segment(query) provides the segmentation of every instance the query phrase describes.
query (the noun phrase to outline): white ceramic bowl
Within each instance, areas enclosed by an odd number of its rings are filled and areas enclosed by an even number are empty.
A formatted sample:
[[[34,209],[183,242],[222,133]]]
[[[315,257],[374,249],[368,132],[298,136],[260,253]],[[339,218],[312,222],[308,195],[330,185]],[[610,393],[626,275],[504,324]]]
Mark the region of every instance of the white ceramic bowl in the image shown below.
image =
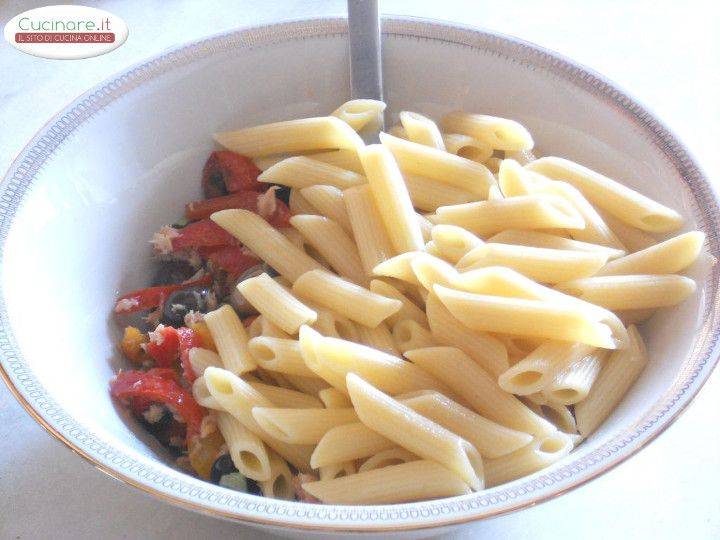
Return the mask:
[[[566,460],[529,477],[469,496],[403,505],[366,507],[320,506],[258,498],[202,482],[173,469],[166,454],[109,398],[107,381],[124,365],[114,346],[119,334],[110,315],[116,293],[144,286],[150,275],[150,233],[179,216],[184,203],[199,195],[199,172],[212,146],[212,132],[264,122],[326,114],[348,97],[346,20],[324,18],[236,31],[183,47],[132,68],[83,95],[53,119],[27,144],[0,186],[0,247],[3,259],[0,298],[0,346],[3,378],[31,415],[59,439],[112,476],[183,507],[283,531],[414,531],[413,535],[526,507],[564,492],[595,477],[632,455],[665,429],[684,408],[709,375],[717,359],[718,319],[718,268],[707,264],[695,267],[700,293],[678,307],[658,313],[644,328],[652,360],[646,372],[602,428]],[[450,109],[485,112],[520,120],[534,133],[540,153],[566,156],[606,173],[683,212],[689,227],[707,232],[709,252],[718,255],[718,202],[709,184],[681,144],[646,110],[602,77],[558,55],[529,44],[487,32],[417,20],[392,20],[384,21],[386,98],[392,114],[406,108],[435,116]]]

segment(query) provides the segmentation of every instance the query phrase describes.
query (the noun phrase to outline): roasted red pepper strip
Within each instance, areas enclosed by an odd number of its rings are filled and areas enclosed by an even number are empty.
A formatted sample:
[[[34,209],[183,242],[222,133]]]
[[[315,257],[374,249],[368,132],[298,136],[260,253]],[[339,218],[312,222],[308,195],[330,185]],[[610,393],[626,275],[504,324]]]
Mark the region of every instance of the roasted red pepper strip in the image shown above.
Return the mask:
[[[190,220],[206,219],[216,212],[228,209],[243,209],[258,213],[258,198],[264,195],[255,191],[240,191],[225,196],[191,202],[185,206],[185,217]],[[275,210],[268,216],[263,216],[270,224],[277,228],[281,228],[288,227],[291,213],[286,204],[281,200],[277,199],[275,202]]]
[[[151,370],[147,372],[139,371],[127,371],[119,373],[110,385],[111,395],[125,403],[130,404],[136,399],[140,399],[147,403],[157,403],[167,406],[171,412],[184,421],[187,427],[186,436],[188,440],[199,434],[204,411],[194,399],[191,393],[183,388],[177,381],[158,374]]]
[[[203,169],[202,185],[205,196],[209,198],[221,196],[230,193],[249,190],[261,191],[265,189],[266,185],[257,181],[261,171],[251,159],[231,151],[214,151],[208,159]]]
[[[150,339],[145,347],[148,354],[155,362],[158,367],[167,368],[174,366],[177,362],[179,357],[180,338],[178,332],[174,327],[159,325],[157,329],[149,334]]]
[[[202,248],[198,250],[201,257],[211,262],[214,266],[227,272],[231,278],[237,278],[250,268],[259,264],[260,260],[243,248],[235,246],[228,246],[216,248]]]
[[[201,247],[212,247],[232,245],[239,245],[239,241],[221,227],[209,219],[204,219],[189,224],[182,228],[177,230],[178,235],[171,239],[173,252],[184,249],[195,249]]]
[[[191,329],[186,327],[182,327],[177,330],[179,338],[180,361],[184,378],[191,384],[197,377],[190,363],[189,353],[192,348],[199,347],[205,347],[205,344],[200,335]]]
[[[212,282],[212,276],[208,274],[198,279],[175,285],[158,286],[143,289],[131,292],[124,295],[119,298],[114,309],[115,313],[131,313],[155,308],[159,306],[172,292],[189,287],[210,285]]]

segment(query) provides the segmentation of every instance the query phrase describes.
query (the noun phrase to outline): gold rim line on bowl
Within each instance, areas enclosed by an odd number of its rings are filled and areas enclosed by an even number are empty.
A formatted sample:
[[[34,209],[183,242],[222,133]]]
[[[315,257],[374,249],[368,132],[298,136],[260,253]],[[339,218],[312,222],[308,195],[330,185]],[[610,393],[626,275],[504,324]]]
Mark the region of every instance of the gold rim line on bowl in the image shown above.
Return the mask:
[[[709,278],[716,293],[704,301],[703,328],[674,383],[636,423],[627,427],[593,451],[581,453],[570,463],[562,462],[546,470],[502,486],[468,496],[405,505],[354,507],[315,505],[269,500],[254,504],[256,497],[232,492],[195,479],[131,451],[111,449],[102,459],[99,455],[108,442],[88,431],[59,407],[30,372],[14,369],[10,376],[10,364],[26,368],[9,326],[3,300],[0,295],[0,348],[3,358],[0,375],[23,407],[48,432],[106,474],[168,502],[217,517],[258,524],[306,530],[344,532],[385,532],[429,529],[488,518],[547,501],[589,481],[629,458],[668,428],[687,407],[715,367],[718,332],[718,268],[714,267]],[[224,51],[306,39],[347,35],[347,20],[331,18],[295,21],[237,30],[183,46],[125,70],[85,93],[45,124],[20,153],[0,186],[3,197],[0,201],[0,245],[2,249],[15,207],[5,201],[31,184],[37,169],[62,144],[67,135],[114,100],[171,69]],[[614,107],[642,129],[692,191],[695,215],[703,225],[714,255],[718,254],[717,226],[720,212],[710,184],[676,138],[640,105],[595,72],[564,57],[518,39],[464,26],[410,18],[390,18],[383,20],[383,33],[389,36],[437,41],[491,52],[565,79]],[[152,473],[189,488],[189,493],[169,494],[170,486],[154,487],[147,477]],[[269,507],[304,509],[289,516],[287,511],[270,517]],[[133,477],[122,472],[120,462],[139,465]],[[244,508],[230,510],[230,500],[247,500]],[[412,516],[414,506],[426,509],[427,514]],[[125,458],[113,466],[109,452]],[[302,521],[309,514],[324,521],[317,523]],[[35,404],[24,395],[40,391]],[[226,509],[214,507],[223,497],[227,498]],[[86,438],[81,442],[73,441],[80,433]],[[531,495],[544,489],[552,490],[546,494]],[[144,483],[139,474],[149,470]],[[90,441],[100,449],[93,452]],[[62,414],[51,416],[50,409]],[[561,484],[555,491],[549,486]],[[25,387],[23,392],[15,380]]]

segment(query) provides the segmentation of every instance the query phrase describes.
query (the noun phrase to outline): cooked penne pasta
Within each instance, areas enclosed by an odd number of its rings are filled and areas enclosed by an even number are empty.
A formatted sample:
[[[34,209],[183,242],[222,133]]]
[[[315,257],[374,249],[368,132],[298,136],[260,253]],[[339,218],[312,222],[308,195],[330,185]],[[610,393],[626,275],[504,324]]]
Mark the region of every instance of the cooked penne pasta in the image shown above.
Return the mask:
[[[393,327],[392,336],[396,347],[402,354],[409,350],[434,346],[436,344],[429,330],[415,321],[411,320],[403,320],[397,322]]]
[[[382,262],[372,269],[372,273],[377,276],[389,277],[401,280],[414,285],[421,285],[412,268],[411,263],[414,258],[424,255],[424,251],[413,251],[394,256]]]
[[[282,373],[310,377],[315,375],[304,363],[300,348],[299,342],[295,340],[260,336],[249,341],[248,346],[250,352],[257,364],[265,370]]]
[[[368,458],[358,469],[359,473],[391,466],[418,460],[418,456],[400,447],[395,447],[380,452]]]
[[[617,315],[624,325],[635,324],[639,324],[651,318],[655,313],[657,309],[650,308],[645,309],[640,309],[618,310]]]
[[[347,170],[304,156],[295,156],[279,162],[266,170],[258,177],[258,181],[274,184],[279,184],[298,189],[306,188],[315,185],[328,185],[336,187],[342,190],[358,185],[366,183],[366,179],[363,175]]]
[[[532,436],[527,433],[520,432],[490,421],[441,394],[435,392],[408,398],[397,397],[403,404],[461,437],[475,446],[483,458],[493,458],[510,453],[530,443]]]
[[[436,462],[427,460],[419,460],[368,471],[331,480],[311,482],[303,484],[303,489],[324,503],[335,504],[389,504],[462,495],[470,493],[470,488],[460,477]],[[418,478],[422,478],[423,482],[418,482]]]
[[[513,245],[489,242],[475,248],[465,255],[457,264],[458,268],[462,271],[466,271],[493,266],[501,266],[511,268],[536,281],[547,283],[556,283],[595,275],[598,271],[607,261],[607,255],[600,252],[578,251]]]
[[[209,390],[205,381],[204,376],[200,376],[193,381],[192,389],[193,397],[198,404],[209,409],[222,411],[224,409],[220,404],[212,395]]]
[[[359,131],[368,126],[378,125],[385,109],[386,105],[383,101],[368,99],[354,99],[344,103],[334,111],[331,115],[340,119],[347,123],[354,131]]]
[[[402,306],[400,310],[389,317],[385,320],[389,325],[393,326],[398,322],[402,320],[412,320],[423,326],[428,327],[427,318],[424,311],[420,308],[394,286],[382,280],[377,279],[370,282],[370,290],[375,293],[386,297],[396,299],[402,302]]]
[[[692,265],[701,252],[705,238],[705,234],[697,230],[680,235],[644,249],[607,263],[596,275],[600,276],[638,274],[668,274],[680,272]]]
[[[487,168],[482,164],[433,148],[401,139],[385,133],[380,133],[381,143],[390,150],[403,173],[419,175],[439,181],[467,191],[482,197],[486,196],[489,187],[495,183],[495,179]]]
[[[326,408],[343,408],[352,407],[349,397],[344,393],[332,387],[320,391],[318,394],[320,400]]]
[[[216,133],[213,138],[222,146],[242,155],[250,157],[259,157],[276,154],[289,153],[297,153],[311,150],[332,149],[344,149],[355,150],[364,144],[362,140],[348,124],[337,118],[329,116],[293,120],[262,125],[228,132]]]
[[[395,254],[393,246],[385,229],[372,195],[369,186],[365,185],[345,190],[343,196],[347,212],[352,228],[354,237],[365,273],[370,276],[377,265],[390,258]]]
[[[328,218],[320,216],[302,215],[297,215],[290,218],[291,225],[301,233],[306,243],[313,246],[339,275],[358,284],[365,284],[369,281],[363,270],[355,242],[345,232],[339,224]]]
[[[609,260],[624,256],[627,253],[621,249],[611,248],[606,246],[579,241],[553,235],[546,232],[527,230],[519,230],[509,229],[496,234],[488,239],[488,242],[510,244],[534,247],[587,252],[593,252],[605,254]]]
[[[463,228],[452,225],[441,225],[435,225],[432,229],[432,239],[437,248],[444,258],[453,264],[457,264],[467,253],[480,246],[484,243],[481,239]]]
[[[363,175],[363,169],[355,149],[341,149],[337,150],[324,152],[312,152],[312,159],[326,163],[343,169],[352,171]]]
[[[259,320],[260,327],[261,331],[260,335],[268,337],[274,337],[284,339],[289,339],[291,335],[284,331],[268,319],[262,316],[257,316],[259,317],[255,320]],[[276,279],[277,282],[280,283],[280,281]]]
[[[629,344],[626,348],[618,350],[612,353],[605,363],[586,398],[575,405],[575,415],[579,432],[583,437],[587,437],[594,432],[618,404],[643,371],[648,360],[645,345],[636,327],[631,325],[628,329],[629,338]]]
[[[248,340],[247,334],[243,325],[236,313],[229,305],[225,304],[213,311],[204,314],[204,320],[211,334],[225,369],[235,374],[241,374],[255,369],[256,364],[249,352],[247,344]]]
[[[430,291],[435,284],[449,286],[457,276],[457,270],[451,265],[445,261],[428,253],[423,253],[411,259],[410,266],[418,281],[426,290]]]
[[[290,193],[288,206],[293,215],[303,214],[308,215],[319,215],[320,211],[311,204],[302,193],[302,190],[298,188],[291,188]],[[289,239],[298,247],[301,249],[304,243],[299,235],[294,229],[286,229],[281,231]]]
[[[309,327],[305,326],[300,329],[299,336],[299,341],[301,348],[302,355],[306,365],[319,377],[341,392],[347,393],[344,378],[344,374],[331,365],[320,361],[316,351],[323,338],[321,334]]]
[[[512,453],[495,459],[489,459],[485,461],[486,469],[486,480],[488,487],[496,486],[536,472],[549,466],[568,455],[574,446],[573,438],[559,430],[542,437],[536,437],[531,444]]]
[[[387,148],[381,145],[369,145],[359,150],[359,155],[364,168],[374,201],[394,249],[398,253],[421,250],[424,245],[422,234],[404,179],[393,156]]]
[[[430,242],[426,242],[424,250],[427,253],[437,258],[447,262],[433,241],[428,241]]]
[[[610,214],[599,209],[600,214],[616,236],[622,243],[625,247],[628,253],[632,253],[649,247],[657,243],[657,239],[651,235],[620,220]]]
[[[312,377],[307,377],[295,375],[285,374],[284,377],[291,387],[292,387],[303,393],[315,396],[322,390],[331,387],[328,383],[316,375]]]
[[[423,458],[437,462],[455,473],[474,490],[480,490],[483,486],[482,459],[474,446],[441,426],[422,416],[378,389],[353,373],[348,373],[346,381],[351,400],[361,422],[403,448]]]
[[[314,469],[336,463],[342,463],[352,460],[367,458],[385,450],[391,449],[396,446],[393,442],[373,430],[362,423],[358,422],[338,426],[327,431],[314,450],[310,462]]]
[[[388,327],[385,323],[382,323],[374,328],[370,328],[363,325],[357,325],[357,329],[359,338],[359,342],[365,345],[393,355],[399,355],[400,353],[393,335]]]
[[[421,214],[415,214],[422,233],[423,241],[427,244],[431,239],[431,231],[434,224],[425,216]]]
[[[295,494],[292,483],[293,476],[285,460],[276,453],[271,451],[270,454],[270,479],[258,483],[264,497],[287,500],[293,500]]]
[[[418,144],[424,145],[444,151],[446,150],[442,135],[434,121],[423,115],[413,112],[403,111],[398,115],[405,132],[408,140]]]
[[[202,348],[195,347],[189,350],[189,358],[190,364],[196,377],[202,376],[206,368],[211,366],[216,367],[223,367],[222,361],[219,355],[213,351]]]
[[[555,289],[577,297],[583,300],[611,310],[656,308],[675,305],[682,302],[695,292],[696,286],[693,280],[684,276],[674,275],[623,275],[595,277],[575,280],[558,284]]]
[[[211,219],[235,237],[244,245],[284,277],[293,282],[301,275],[310,270],[321,268],[320,264],[299,249],[261,217],[252,212],[244,210],[226,210],[212,214]]]
[[[270,436],[285,443],[298,445],[311,444],[317,444],[328,430],[339,425],[357,422],[358,418],[353,408],[317,409],[294,409],[263,407],[252,407],[252,416],[261,428]]]
[[[341,316],[329,309],[317,306],[313,306],[318,314],[318,319],[312,327],[323,335],[331,337],[337,337],[351,341],[359,341],[359,333],[355,324],[345,317]]]
[[[543,388],[542,392],[549,403],[565,405],[571,405],[583,400],[588,394],[602,367],[604,361],[609,352],[601,349],[595,349],[592,353],[583,356],[572,362],[567,362],[558,370],[554,373],[551,379]]]
[[[317,211],[309,214],[319,214],[332,220],[342,227],[347,234],[352,236],[352,228],[345,205],[343,195],[343,191],[333,186],[327,185],[316,185],[301,189],[300,191],[302,195]],[[308,214],[305,212],[292,212],[296,215],[301,214]]]
[[[478,196],[465,190],[441,182],[430,178],[408,173],[404,173],[403,178],[411,199],[413,206],[418,209],[424,211],[435,211],[438,207],[466,203],[476,200]]]
[[[258,481],[267,481],[271,475],[270,457],[263,441],[227,412],[217,412],[217,425],[227,445],[229,453],[234,465],[243,476]]]
[[[491,156],[483,162],[486,167],[496,176],[499,175],[499,169],[502,159],[494,156]],[[498,189],[498,193],[502,194],[502,190]],[[504,198],[504,194],[502,197],[498,197],[496,196],[492,198],[503,198]],[[490,197],[487,198],[490,199]]]
[[[459,349],[452,347],[434,347],[409,351],[404,355],[424,370],[448,386],[480,414],[486,418],[510,428],[535,435],[543,435],[554,429],[549,423],[534,413],[516,398],[502,390],[490,375]]]
[[[376,327],[389,316],[400,310],[402,304],[399,300],[391,299],[376,294],[365,288],[324,271],[314,270],[302,275],[293,285],[293,291],[299,296],[328,308],[354,321],[369,327]]]
[[[504,154],[506,159],[512,159],[519,163],[519,164],[523,166],[537,159],[536,155],[534,154],[532,150],[505,150]]]
[[[498,185],[504,197],[512,197],[528,195],[532,194],[535,190],[534,181],[531,173],[525,169],[515,160],[506,158],[501,161],[498,170]]]
[[[387,131],[392,136],[407,140],[407,134],[404,128],[400,125],[395,125],[390,127]]]
[[[489,201],[482,201],[437,208],[438,223],[456,225],[464,228],[480,236],[488,236],[506,229],[532,229],[559,228],[580,229],[585,226],[583,219],[577,211],[562,198],[549,196],[528,195]]]
[[[554,425],[562,432],[571,435],[577,435],[577,427],[575,419],[571,410],[565,405],[552,402],[548,402],[548,403],[540,405],[540,409],[544,417]]]
[[[284,408],[301,408],[314,409],[323,408],[323,404],[320,399],[312,395],[299,391],[263,383],[249,381],[250,386],[272,402],[276,406]]]
[[[274,280],[268,274],[264,273],[257,276],[244,280],[237,285],[237,289],[250,304],[267,320],[271,322],[289,334],[296,334],[302,324],[313,324],[317,319],[317,313],[292,295],[289,291]]]
[[[608,212],[621,221],[645,231],[654,232],[665,232],[676,230],[682,223],[682,217],[675,211],[659,203],[620,183],[590,169],[568,160],[556,157],[543,157],[526,165],[529,169],[554,179],[565,181],[579,189],[589,201]]]
[[[529,150],[533,148],[534,144],[532,137],[525,127],[515,121],[503,118],[479,114],[473,114],[459,111],[446,114],[441,121],[441,125],[444,131],[469,135],[481,141],[494,149],[503,150]]]
[[[509,368],[507,351],[503,343],[496,338],[483,332],[476,332],[471,330],[452,315],[435,294],[431,293],[427,298],[426,307],[428,321],[432,336],[437,343],[444,345],[457,347],[474,360],[477,364],[495,377]]]
[[[453,133],[444,133],[442,137],[447,152],[451,153],[470,160],[482,163],[492,156],[493,152],[493,148],[486,144],[470,136]]]
[[[344,463],[333,464],[319,468],[319,475],[321,481],[344,477],[355,474],[358,472],[354,462],[352,460]]]
[[[489,188],[487,200],[497,200],[505,198],[499,187],[496,185],[494,185]]]

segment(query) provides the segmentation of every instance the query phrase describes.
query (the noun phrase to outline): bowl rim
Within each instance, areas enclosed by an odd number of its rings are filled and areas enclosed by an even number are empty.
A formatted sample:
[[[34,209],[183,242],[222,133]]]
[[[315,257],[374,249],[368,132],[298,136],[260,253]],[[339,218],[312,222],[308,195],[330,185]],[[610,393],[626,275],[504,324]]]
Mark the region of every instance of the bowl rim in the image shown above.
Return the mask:
[[[180,507],[243,523],[328,532],[389,532],[428,529],[474,521],[515,511],[553,498],[586,483],[628,459],[671,425],[690,403],[717,364],[720,332],[718,292],[720,269],[716,264],[706,279],[703,324],[677,379],[639,420],[607,439],[596,450],[576,452],[552,467],[510,483],[467,496],[395,505],[360,506],[316,505],[260,498],[225,489],[199,480],[129,449],[119,451],[76,421],[53,400],[33,374],[14,339],[0,282],[0,376],[26,411],[54,437],[112,477]],[[298,19],[242,28],[181,45],[117,73],[76,98],[39,129],[11,165],[0,185],[0,265],[5,255],[5,245],[15,212],[40,168],[73,131],[119,97],[172,70],[220,52],[315,38],[339,37],[347,34],[347,19],[342,16]],[[542,69],[586,91],[617,110],[638,127],[675,170],[693,196],[694,212],[701,229],[706,233],[708,250],[717,257],[719,253],[720,208],[714,188],[683,144],[645,108],[609,80],[590,69],[555,52],[517,38],[483,29],[424,18],[383,16],[383,35],[437,41],[490,52],[533,69]]]

